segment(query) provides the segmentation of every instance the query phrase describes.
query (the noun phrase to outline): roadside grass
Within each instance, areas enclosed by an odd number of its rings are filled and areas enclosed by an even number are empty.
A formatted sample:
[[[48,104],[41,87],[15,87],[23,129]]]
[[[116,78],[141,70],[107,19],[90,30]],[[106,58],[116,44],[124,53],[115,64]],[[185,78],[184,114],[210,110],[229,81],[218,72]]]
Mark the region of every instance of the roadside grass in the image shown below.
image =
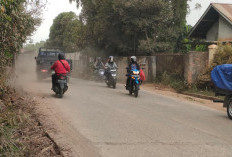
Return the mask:
[[[191,93],[204,95],[209,96],[215,97],[215,94],[212,89],[207,89],[209,88],[204,89],[200,89],[196,87],[198,86],[194,85],[190,88],[186,89],[186,92]]]
[[[185,93],[197,95],[201,95],[209,97],[214,97],[220,99],[224,99],[224,96],[215,96],[215,94],[213,90],[208,88],[202,89],[196,87],[198,86],[194,85],[193,85],[189,88],[187,83],[184,80],[184,79],[176,75],[171,75],[169,74],[165,71],[164,73],[157,75],[157,77],[153,83],[159,85],[159,86],[161,85],[165,87],[165,88],[169,88],[176,91],[176,92],[181,93]]]
[[[153,83],[157,84],[161,84],[169,88],[171,88],[178,92],[179,92],[183,91],[187,89],[187,86],[184,80],[184,79],[177,75],[169,74],[165,71],[164,73],[160,74],[159,73]]]
[[[19,94],[13,89],[7,86],[0,84],[0,156],[2,157],[33,156],[61,156],[55,147],[54,143],[48,138],[46,133],[41,125],[38,120],[34,110],[34,106],[35,102],[29,97],[27,97],[23,94]]]
[[[23,116],[23,112],[20,110],[18,110],[18,106],[14,104],[10,97],[7,97],[10,95],[12,91],[8,90],[10,89],[2,85],[1,92],[1,98],[0,109],[1,107],[0,122],[1,127],[0,130],[0,152],[1,156],[23,156],[23,155],[25,151],[25,147],[21,144],[17,138],[17,135],[18,131],[22,129],[22,128],[28,120],[27,118]]]

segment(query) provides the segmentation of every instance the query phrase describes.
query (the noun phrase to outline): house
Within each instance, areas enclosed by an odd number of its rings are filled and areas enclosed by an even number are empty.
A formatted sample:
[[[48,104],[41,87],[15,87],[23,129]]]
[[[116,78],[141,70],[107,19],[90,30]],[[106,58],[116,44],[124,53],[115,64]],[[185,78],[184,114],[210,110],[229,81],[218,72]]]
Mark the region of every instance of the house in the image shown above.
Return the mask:
[[[189,33],[188,38],[193,39],[203,40],[211,42],[214,41],[232,41],[232,4],[231,4],[211,3],[208,8],[196,24]]]

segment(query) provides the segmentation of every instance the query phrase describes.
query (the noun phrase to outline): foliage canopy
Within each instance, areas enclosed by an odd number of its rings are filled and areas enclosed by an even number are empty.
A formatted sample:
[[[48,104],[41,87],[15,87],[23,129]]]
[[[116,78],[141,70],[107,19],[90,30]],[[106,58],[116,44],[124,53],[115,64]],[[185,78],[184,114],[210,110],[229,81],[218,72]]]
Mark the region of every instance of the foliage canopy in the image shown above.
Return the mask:
[[[13,55],[14,54],[18,52],[22,46],[22,44],[26,41],[27,37],[31,35],[34,30],[36,29],[36,25],[40,24],[39,13],[40,10],[42,6],[39,2],[39,0],[33,0],[35,1],[27,0],[1,0],[0,3],[0,26],[1,30],[0,32],[1,36],[0,41],[0,54],[1,58],[0,62],[0,66],[5,66],[3,65],[11,64]]]
[[[65,12],[60,14],[54,19],[53,24],[50,29],[49,39],[46,41],[45,46],[50,47],[59,47],[63,48],[66,52],[72,52],[79,49],[81,46],[82,41],[81,38],[82,33],[81,28],[82,30],[82,24],[74,12]]]
[[[79,16],[83,24],[84,24],[82,38],[84,47],[91,47],[104,50],[117,55],[149,55],[156,52],[173,52],[176,48],[178,42],[181,42],[183,37],[181,35],[185,30],[185,19],[187,11],[187,0],[172,0],[168,1],[158,0],[107,0],[68,0],[71,2],[76,1],[78,6],[82,6],[82,14]]]

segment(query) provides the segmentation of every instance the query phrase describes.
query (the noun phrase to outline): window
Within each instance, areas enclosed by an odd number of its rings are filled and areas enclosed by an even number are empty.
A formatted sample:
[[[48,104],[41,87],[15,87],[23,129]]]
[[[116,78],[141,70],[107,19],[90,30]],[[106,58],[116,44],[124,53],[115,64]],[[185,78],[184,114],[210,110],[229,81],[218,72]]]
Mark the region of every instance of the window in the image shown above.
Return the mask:
[[[42,51],[40,51],[39,54],[39,56],[46,56],[46,52]]]

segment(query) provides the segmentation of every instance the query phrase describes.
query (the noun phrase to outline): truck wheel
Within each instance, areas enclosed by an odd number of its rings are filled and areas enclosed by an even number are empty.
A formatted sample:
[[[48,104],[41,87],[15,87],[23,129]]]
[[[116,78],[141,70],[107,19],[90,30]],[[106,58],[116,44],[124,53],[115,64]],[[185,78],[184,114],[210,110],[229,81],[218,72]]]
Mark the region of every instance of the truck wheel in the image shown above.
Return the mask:
[[[227,113],[228,117],[232,120],[232,101],[231,99],[227,105]]]

